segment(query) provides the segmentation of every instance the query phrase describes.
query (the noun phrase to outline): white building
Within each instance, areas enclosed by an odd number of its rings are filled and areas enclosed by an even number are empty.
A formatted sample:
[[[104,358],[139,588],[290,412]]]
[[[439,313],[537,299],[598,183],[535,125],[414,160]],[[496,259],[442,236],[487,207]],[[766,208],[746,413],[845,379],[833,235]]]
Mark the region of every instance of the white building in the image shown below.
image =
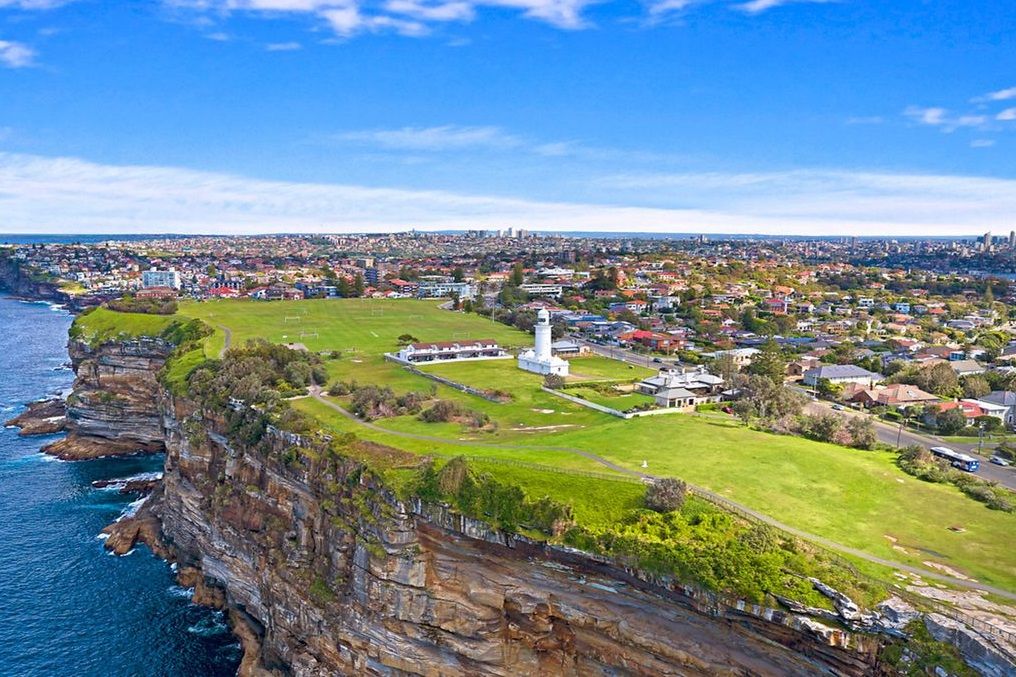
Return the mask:
[[[439,361],[493,359],[499,359],[511,356],[492,339],[476,339],[478,340],[437,342],[420,342],[407,345],[396,354],[397,359],[406,363],[423,363]]]
[[[476,288],[472,284],[465,282],[421,282],[418,287],[417,292],[417,296],[421,298],[440,298],[449,297],[456,293],[461,300],[474,298],[476,294]]]
[[[166,271],[160,271],[155,268],[142,272],[142,284],[144,288],[161,287],[167,287],[177,289],[181,289],[181,281],[179,272],[172,268]]]
[[[552,354],[552,344],[550,318],[549,312],[544,308],[538,311],[535,329],[535,347],[522,352],[518,357],[518,368],[538,374],[554,374],[562,376],[567,376],[569,372],[569,363],[565,360]]]

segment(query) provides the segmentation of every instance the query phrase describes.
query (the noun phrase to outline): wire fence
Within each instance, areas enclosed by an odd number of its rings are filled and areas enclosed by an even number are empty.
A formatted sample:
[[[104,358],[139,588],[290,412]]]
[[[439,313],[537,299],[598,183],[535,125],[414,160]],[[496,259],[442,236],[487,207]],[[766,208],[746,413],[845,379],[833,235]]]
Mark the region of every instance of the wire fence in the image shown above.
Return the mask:
[[[618,481],[633,484],[644,484],[640,478],[629,475],[607,473],[569,468],[564,468],[542,464],[502,458],[484,456],[468,455],[463,457],[469,462],[498,465],[521,468],[550,473],[585,477],[610,481]]]

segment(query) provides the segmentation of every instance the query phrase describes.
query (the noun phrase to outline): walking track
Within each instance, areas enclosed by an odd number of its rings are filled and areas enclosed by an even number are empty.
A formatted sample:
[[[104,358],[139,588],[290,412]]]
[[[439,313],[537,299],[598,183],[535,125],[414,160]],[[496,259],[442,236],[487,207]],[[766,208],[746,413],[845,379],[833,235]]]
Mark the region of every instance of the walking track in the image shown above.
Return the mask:
[[[957,587],[982,591],[1016,601],[1016,594],[1007,590],[969,580],[964,580],[918,567],[878,557],[867,552],[788,525],[749,507],[705,489],[688,484],[688,489],[712,502],[722,505],[778,529],[842,554],[847,554],[872,563],[917,575],[923,578],[940,581]],[[311,396],[326,406],[359,425],[376,432],[414,440],[468,447],[481,447],[507,449],[559,451],[582,456],[616,472],[648,480],[657,479],[652,475],[643,473],[621,466],[593,453],[573,447],[532,445],[488,444],[458,440],[407,432],[390,430],[359,418],[334,402],[323,397],[320,388],[311,388]]]

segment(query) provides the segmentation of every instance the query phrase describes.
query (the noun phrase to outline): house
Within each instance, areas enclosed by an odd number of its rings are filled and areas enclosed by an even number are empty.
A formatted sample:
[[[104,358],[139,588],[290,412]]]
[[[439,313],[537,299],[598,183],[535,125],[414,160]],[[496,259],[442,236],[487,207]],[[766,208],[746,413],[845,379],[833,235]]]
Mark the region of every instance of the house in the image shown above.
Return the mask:
[[[949,362],[955,373],[960,377],[984,373],[986,368],[975,360],[966,359],[964,360],[957,360]]]
[[[799,359],[788,364],[787,369],[787,376],[792,379],[797,380],[801,379],[806,371],[818,367],[820,364],[819,358],[804,356]]]
[[[983,397],[977,401],[983,405],[987,404],[1002,408],[1005,410],[1000,412],[1002,420],[1006,425],[1011,427],[1016,425],[1016,392],[1010,391],[992,391],[990,394]]]
[[[646,347],[652,350],[663,352],[671,352],[675,350],[680,350],[684,345],[684,337],[644,330],[634,330],[618,335],[619,342],[628,344],[637,343]]]
[[[907,384],[895,384],[883,387],[867,388],[857,384],[848,384],[844,390],[843,400],[861,403],[864,407],[879,406],[891,406],[905,408],[909,406],[926,404],[940,401],[938,397],[915,386]]]
[[[717,359],[728,354],[732,359],[734,364],[740,368],[751,364],[753,357],[762,351],[756,348],[738,348],[736,349],[716,351],[706,356]]]
[[[656,376],[645,379],[636,385],[637,391],[654,397],[657,406],[664,408],[686,408],[700,404],[719,401],[723,389],[724,381],[721,377],[710,374],[703,368],[684,373],[674,368],[662,368]]]
[[[821,380],[827,380],[833,384],[839,384],[856,383],[870,388],[878,381],[882,379],[881,375],[873,373],[855,365],[850,364],[846,365],[823,365],[804,371],[802,382],[806,385],[815,387]]]
[[[400,361],[413,364],[440,361],[461,360],[494,359],[511,357],[492,339],[477,339],[479,340],[411,343],[402,349],[395,355]]]
[[[551,344],[552,353],[556,355],[570,356],[587,355],[590,351],[589,347],[581,344],[566,340],[558,340]]]

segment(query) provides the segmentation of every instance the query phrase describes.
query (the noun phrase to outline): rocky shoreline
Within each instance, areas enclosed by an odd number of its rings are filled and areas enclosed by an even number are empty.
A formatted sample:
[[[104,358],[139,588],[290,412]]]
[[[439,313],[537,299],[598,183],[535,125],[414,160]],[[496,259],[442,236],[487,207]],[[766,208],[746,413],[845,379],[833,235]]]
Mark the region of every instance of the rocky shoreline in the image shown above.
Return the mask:
[[[20,428],[19,435],[24,437],[46,435],[62,432],[66,429],[66,402],[60,398],[50,398],[29,403],[25,411],[11,419],[4,422],[4,426]]]

